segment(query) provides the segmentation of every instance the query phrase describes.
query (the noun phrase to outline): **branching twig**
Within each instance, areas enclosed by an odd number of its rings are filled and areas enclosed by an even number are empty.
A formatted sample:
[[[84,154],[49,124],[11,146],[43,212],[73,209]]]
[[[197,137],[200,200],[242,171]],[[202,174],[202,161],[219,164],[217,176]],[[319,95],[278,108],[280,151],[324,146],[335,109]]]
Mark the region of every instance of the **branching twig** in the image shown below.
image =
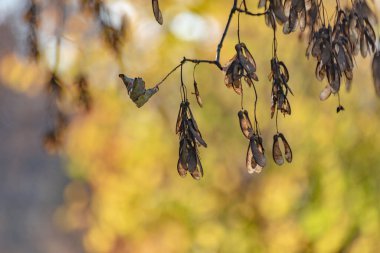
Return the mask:
[[[223,43],[228,32],[232,18],[236,12],[243,13],[250,16],[260,16],[264,15],[269,11],[267,11],[263,13],[253,13],[249,11],[248,10],[246,6],[245,1],[243,1],[244,7],[244,9],[239,8],[237,5],[237,0],[233,0],[233,5],[230,12],[228,20],[219,43],[218,43],[216,52],[216,56],[215,60],[193,59],[191,59],[184,57],[182,61],[175,67],[158,83],[154,86],[157,88],[173,73],[180,67],[187,62],[191,62],[196,64],[205,63],[211,64],[217,66],[220,70],[224,70],[220,62],[220,58],[221,50],[223,46]]]

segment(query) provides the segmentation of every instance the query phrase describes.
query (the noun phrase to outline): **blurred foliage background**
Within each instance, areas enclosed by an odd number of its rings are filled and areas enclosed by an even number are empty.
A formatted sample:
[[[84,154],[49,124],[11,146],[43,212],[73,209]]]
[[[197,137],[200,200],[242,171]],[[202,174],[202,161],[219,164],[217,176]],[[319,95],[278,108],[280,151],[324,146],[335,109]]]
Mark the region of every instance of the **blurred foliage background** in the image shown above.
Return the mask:
[[[278,32],[278,56],[288,67],[290,74],[290,85],[296,96],[291,97],[292,116],[279,119],[280,130],[286,134],[294,155],[293,163],[277,167],[270,158],[275,123],[270,117],[270,98],[271,84],[268,78],[272,45],[272,31],[264,24],[264,18],[241,16],[241,36],[255,58],[258,66],[259,117],[269,164],[260,175],[248,175],[245,166],[247,143],[240,130],[237,113],[240,108],[240,97],[224,86],[224,74],[212,65],[199,65],[196,77],[204,103],[203,109],[198,107],[194,96],[189,97],[192,109],[209,148],[200,150],[205,176],[199,181],[179,177],[176,170],[178,141],[174,128],[180,102],[179,71],[172,75],[161,87],[160,91],[143,108],[137,109],[130,100],[118,74],[143,77],[149,88],[155,84],[184,57],[212,60],[233,1],[177,0],[159,1],[164,17],[164,26],[159,26],[154,19],[149,1],[110,0],[105,2],[113,23],[119,26],[122,15],[126,14],[126,32],[123,45],[118,55],[102,39],[92,17],[85,13],[76,11],[79,7],[77,1],[62,1],[73,8],[66,17],[61,41],[58,73],[69,94],[68,107],[74,103],[75,78],[79,73],[87,76],[94,105],[89,113],[70,108],[70,123],[60,155],[69,179],[62,194],[63,198],[52,215],[45,217],[52,220],[64,233],[75,234],[82,240],[79,252],[107,253],[126,252],[257,252],[377,252],[380,247],[380,119],[380,103],[374,91],[370,69],[370,59],[357,58],[352,90],[348,93],[342,92],[341,98],[346,110],[336,115],[337,98],[333,97],[323,103],[319,101],[319,92],[325,86],[313,77],[316,62],[305,58],[306,42],[297,33],[285,36]],[[41,1],[43,8],[39,34],[41,55],[37,63],[26,58],[25,22],[21,19],[27,7],[27,1],[2,0],[0,12],[0,28],[14,40],[1,43],[0,78],[4,86],[28,98],[43,96],[49,73],[54,67],[56,45],[55,26],[60,9],[59,1]],[[234,17],[222,51],[221,62],[226,63],[235,53],[237,19]],[[188,89],[192,91],[192,64],[185,64],[184,73]],[[253,111],[254,94],[247,94],[244,102],[249,111]],[[250,9],[255,10],[257,1],[249,1]],[[14,183],[23,184],[22,180],[16,178]]]

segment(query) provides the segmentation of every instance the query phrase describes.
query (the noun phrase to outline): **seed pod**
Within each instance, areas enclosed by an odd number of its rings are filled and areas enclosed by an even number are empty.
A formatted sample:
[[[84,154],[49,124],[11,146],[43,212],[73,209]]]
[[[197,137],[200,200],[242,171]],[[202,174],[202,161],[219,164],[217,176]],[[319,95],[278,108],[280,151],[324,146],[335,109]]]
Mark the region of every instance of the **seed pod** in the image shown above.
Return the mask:
[[[287,161],[287,162],[291,163],[292,161],[292,151],[290,147],[290,146],[282,133],[279,133],[279,137],[282,141],[284,146],[285,152],[285,158]]]
[[[253,158],[258,165],[262,167],[265,167],[266,163],[266,160],[264,154],[264,149],[263,149],[261,137],[253,135],[250,139],[250,145],[253,156]]]
[[[157,22],[161,25],[163,24],[163,19],[161,11],[159,7],[159,3],[158,0],[152,0],[152,6],[154,15]]]
[[[273,137],[273,147],[272,152],[273,158],[276,164],[281,165],[284,163],[284,159],[282,155],[282,153],[280,149],[278,138],[278,134],[275,134]]]
[[[246,158],[246,166],[249,174],[256,173],[260,173],[262,169],[262,167],[256,163],[255,159],[254,159],[251,147],[251,145],[249,142]]]
[[[241,129],[242,132],[244,136],[249,140],[253,133],[253,129],[250,121],[248,116],[248,112],[246,110],[242,111],[242,110],[238,112],[239,121]]]
[[[202,99],[201,98],[197,84],[197,83],[194,79],[194,92],[193,94],[195,95],[196,99],[197,102],[200,107],[203,107]]]
[[[326,100],[330,96],[332,92],[330,86],[328,85],[321,91],[320,96],[320,100],[322,101]]]

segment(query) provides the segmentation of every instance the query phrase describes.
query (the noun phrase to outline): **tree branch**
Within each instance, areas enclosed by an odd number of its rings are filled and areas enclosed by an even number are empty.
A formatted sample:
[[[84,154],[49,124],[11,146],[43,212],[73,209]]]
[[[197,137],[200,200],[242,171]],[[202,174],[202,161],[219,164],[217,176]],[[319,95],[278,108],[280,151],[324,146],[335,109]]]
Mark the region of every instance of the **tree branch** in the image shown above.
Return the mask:
[[[245,1],[243,1],[244,7],[244,9],[239,8],[237,5],[237,0],[233,0],[233,5],[230,12],[226,25],[219,43],[218,43],[216,52],[216,56],[215,60],[193,59],[191,59],[184,57],[182,61],[167,74],[160,82],[155,85],[157,88],[173,73],[180,67],[187,62],[191,62],[196,64],[205,63],[211,64],[217,66],[220,70],[224,70],[220,62],[220,57],[221,51],[223,47],[223,43],[225,39],[229,29],[231,21],[233,17],[236,12],[243,13],[250,16],[260,16],[264,15],[269,11],[266,11],[262,13],[253,13],[249,11],[248,10],[246,6]]]

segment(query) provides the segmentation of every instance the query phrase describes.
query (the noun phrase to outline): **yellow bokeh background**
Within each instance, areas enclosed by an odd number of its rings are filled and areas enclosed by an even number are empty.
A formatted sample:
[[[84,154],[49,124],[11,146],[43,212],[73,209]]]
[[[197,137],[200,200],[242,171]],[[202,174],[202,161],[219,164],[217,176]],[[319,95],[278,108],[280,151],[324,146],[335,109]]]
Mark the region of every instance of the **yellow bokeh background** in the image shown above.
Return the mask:
[[[209,148],[200,150],[205,176],[199,181],[179,177],[176,170],[178,142],[174,127],[180,103],[178,70],[161,87],[159,92],[140,110],[130,101],[125,88],[118,76],[119,72],[135,77],[143,77],[149,88],[164,77],[183,58],[214,59],[216,47],[225,25],[232,1],[161,1],[165,24],[161,27],[154,21],[150,6],[143,1],[109,1],[110,5],[126,7],[130,12],[126,41],[120,56],[125,64],[121,67],[111,50],[99,39],[85,39],[80,36],[89,26],[84,19],[75,15],[69,18],[65,33],[73,46],[62,49],[61,55],[72,54],[74,60],[61,68],[59,74],[71,93],[75,74],[85,72],[88,77],[94,104],[93,110],[88,114],[74,113],[68,132],[62,156],[71,180],[64,193],[64,202],[55,212],[54,221],[67,232],[83,231],[84,251],[94,253],[131,252],[147,253],[192,252],[201,253],[230,252],[322,252],[375,253],[380,249],[380,101],[375,95],[370,68],[371,59],[357,57],[352,88],[347,94],[342,86],[341,99],[346,111],[336,114],[337,98],[333,96],[324,102],[319,101],[319,93],[326,84],[317,81],[314,76],[315,60],[305,58],[306,40],[300,38],[298,33],[285,36],[278,32],[278,56],[287,66],[290,73],[290,85],[295,95],[290,98],[293,115],[279,118],[279,126],[292,147],[294,158],[292,163],[277,167],[271,159],[272,136],[275,132],[275,121],[270,119],[270,100],[271,84],[268,79],[272,45],[272,31],[264,24],[264,18],[241,16],[241,36],[257,62],[259,81],[256,85],[259,94],[258,113],[268,164],[259,175],[248,175],[245,166],[245,156],[248,143],[241,133],[237,113],[240,108],[240,97],[225,87],[223,73],[214,66],[205,64],[198,66],[196,75],[204,106],[199,109],[194,96],[190,97],[191,108]],[[10,87],[29,96],[44,92],[44,82],[48,64],[47,53],[40,64],[32,63],[11,52],[0,60],[1,79]],[[213,29],[209,36],[202,35],[200,39],[187,40],[178,35],[173,27],[173,21],[180,13],[190,13],[204,20]],[[235,53],[237,19],[235,15],[223,47],[221,61],[224,65]],[[184,65],[184,76],[189,92],[193,91],[192,82],[193,64]],[[252,116],[254,95],[252,90],[246,89],[244,104]],[[256,3],[250,3],[254,11]]]

